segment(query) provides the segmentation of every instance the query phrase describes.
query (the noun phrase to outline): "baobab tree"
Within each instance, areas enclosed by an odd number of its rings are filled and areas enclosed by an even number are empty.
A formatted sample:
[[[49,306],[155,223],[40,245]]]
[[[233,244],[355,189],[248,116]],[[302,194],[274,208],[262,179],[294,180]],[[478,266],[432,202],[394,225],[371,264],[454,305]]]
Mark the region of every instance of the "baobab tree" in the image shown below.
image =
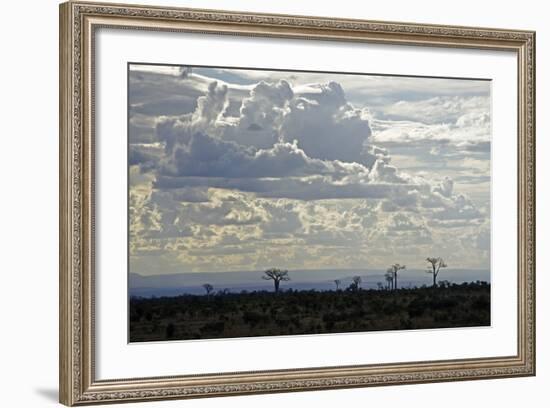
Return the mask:
[[[448,266],[447,265],[441,257],[429,257],[425,260],[429,263],[427,273],[428,273],[432,274],[433,280],[433,287],[436,288],[437,284],[437,277],[439,273],[441,268],[445,268]]]
[[[401,270],[406,269],[406,267],[405,265],[401,265],[397,263],[395,264],[393,264],[388,270],[388,272],[392,273],[393,277],[393,283],[394,289],[397,289],[398,287],[398,271]]]
[[[337,279],[336,279],[332,282],[334,282],[336,286],[336,290],[338,291],[341,283],[341,280]]]
[[[393,270],[390,268],[388,268],[384,276],[387,284],[387,289],[389,290],[393,290],[393,281],[394,283]]]
[[[288,271],[275,268],[272,268],[265,271],[264,272],[265,276],[262,276],[262,279],[267,280],[273,280],[275,293],[279,292],[280,281],[288,281],[291,279],[288,275]]]
[[[206,295],[209,297],[214,288],[211,284],[207,283],[206,283],[202,285],[203,289],[206,291]]]

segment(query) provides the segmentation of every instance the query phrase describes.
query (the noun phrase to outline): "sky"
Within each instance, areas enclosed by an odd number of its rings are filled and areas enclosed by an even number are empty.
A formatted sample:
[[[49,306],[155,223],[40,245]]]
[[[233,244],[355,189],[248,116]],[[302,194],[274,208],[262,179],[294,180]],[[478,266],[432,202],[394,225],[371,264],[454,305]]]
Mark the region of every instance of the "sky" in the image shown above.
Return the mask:
[[[274,267],[286,269],[381,269],[397,262],[411,268],[426,268],[425,257],[443,257],[451,269],[490,269],[491,82],[486,80],[387,76],[375,75],[129,64],[129,252],[130,272],[148,275],[194,272],[257,271]]]

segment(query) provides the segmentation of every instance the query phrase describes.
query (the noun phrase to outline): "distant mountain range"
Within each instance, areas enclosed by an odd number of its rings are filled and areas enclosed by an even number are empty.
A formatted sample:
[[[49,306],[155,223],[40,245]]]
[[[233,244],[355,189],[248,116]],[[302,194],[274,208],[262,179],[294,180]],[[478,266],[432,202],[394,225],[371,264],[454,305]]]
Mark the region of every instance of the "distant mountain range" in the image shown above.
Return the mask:
[[[214,290],[221,290],[226,289],[232,292],[267,290],[273,290],[273,283],[262,279],[263,271],[229,271],[225,272],[184,273],[146,276],[134,273],[129,273],[129,288],[130,296],[140,296],[144,297],[159,296],[175,296],[183,294],[204,294],[202,285],[208,283],[214,286]],[[332,269],[323,269],[319,270],[295,270],[289,271],[290,281],[282,282],[281,289],[308,290],[331,290],[335,289],[334,279],[339,279],[341,283],[340,288],[345,289],[351,282],[353,276],[361,276],[363,288],[378,288],[378,282],[385,283],[384,276],[386,270]],[[470,282],[479,280],[489,282],[491,281],[490,270],[457,269],[446,269],[441,271],[439,280],[447,280],[454,283]],[[411,287],[431,284],[431,275],[424,270],[411,269],[400,272],[398,281],[400,287]]]

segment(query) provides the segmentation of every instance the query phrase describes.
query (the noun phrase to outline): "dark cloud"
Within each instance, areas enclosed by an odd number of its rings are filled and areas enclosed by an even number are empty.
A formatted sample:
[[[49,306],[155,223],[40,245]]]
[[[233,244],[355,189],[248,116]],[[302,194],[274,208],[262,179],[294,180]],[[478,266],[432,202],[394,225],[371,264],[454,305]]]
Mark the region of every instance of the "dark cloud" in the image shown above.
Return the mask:
[[[142,145],[131,145],[129,150],[128,157],[128,165],[141,165],[154,166],[159,159],[159,155],[150,149]]]
[[[193,97],[185,95],[176,95],[160,100],[156,100],[148,102],[138,103],[130,106],[131,113],[149,115],[157,116],[160,115],[166,115],[173,116],[187,114],[194,111],[196,108],[197,99]]]
[[[128,88],[130,112],[152,115],[160,115],[181,114],[193,111],[198,97],[204,95],[207,84],[197,79],[200,83],[185,81],[177,76],[167,75],[151,72],[131,71],[129,73],[129,79],[130,83]]]
[[[256,193],[258,197],[283,198],[306,200],[366,198],[376,199],[391,198],[403,195],[407,195],[409,191],[414,191],[419,189],[429,190],[429,186],[419,186],[413,185],[353,183],[343,184],[333,181],[329,178],[321,176],[316,176],[304,178],[233,178],[211,177],[181,177],[159,176],[154,185],[157,189],[169,189],[198,186],[242,191]]]
[[[190,176],[240,178],[255,178],[301,176],[317,174],[328,174],[335,173],[339,170],[346,171],[343,166],[339,169],[334,164],[307,157],[303,151],[294,143],[278,143],[271,148],[257,150],[212,137],[202,133],[197,133],[191,136],[188,145],[179,145],[174,149],[173,155],[163,163],[162,173],[171,176]]]

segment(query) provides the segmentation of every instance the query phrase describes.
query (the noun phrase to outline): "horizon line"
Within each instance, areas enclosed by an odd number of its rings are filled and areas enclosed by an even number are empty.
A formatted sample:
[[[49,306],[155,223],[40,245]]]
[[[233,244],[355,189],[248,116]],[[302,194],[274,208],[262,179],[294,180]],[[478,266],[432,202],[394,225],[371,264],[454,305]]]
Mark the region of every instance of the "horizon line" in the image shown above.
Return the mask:
[[[266,269],[248,270],[236,270],[214,271],[198,271],[176,272],[170,272],[151,275],[144,275],[144,273],[128,271],[128,273],[145,277],[174,275],[191,274],[203,274],[226,273],[262,273],[271,268],[264,268]],[[328,268],[306,269],[298,269],[276,268],[290,272],[323,271],[361,271],[366,272],[370,270],[373,271],[383,271],[388,268],[381,267],[383,268]],[[456,268],[446,268],[447,271],[455,270],[472,271],[490,271],[492,267],[484,268],[462,268],[458,267]],[[426,269],[424,268],[418,268],[407,268],[403,271],[418,271]]]

